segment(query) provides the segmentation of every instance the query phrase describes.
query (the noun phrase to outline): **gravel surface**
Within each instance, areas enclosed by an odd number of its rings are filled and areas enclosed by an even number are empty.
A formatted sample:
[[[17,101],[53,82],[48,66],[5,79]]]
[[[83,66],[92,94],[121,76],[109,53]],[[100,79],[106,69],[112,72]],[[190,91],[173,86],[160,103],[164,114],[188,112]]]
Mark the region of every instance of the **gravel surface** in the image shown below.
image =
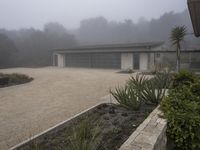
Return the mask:
[[[130,74],[123,74],[115,73],[120,70],[87,69],[75,68],[65,68],[47,67],[45,68],[23,68],[1,69],[0,72],[7,73],[22,73],[34,78],[32,82],[20,85],[3,88],[0,89],[0,149],[6,149],[48,128],[76,114],[81,111],[103,101],[99,98],[108,94],[110,89],[114,88],[116,86],[124,84]]]

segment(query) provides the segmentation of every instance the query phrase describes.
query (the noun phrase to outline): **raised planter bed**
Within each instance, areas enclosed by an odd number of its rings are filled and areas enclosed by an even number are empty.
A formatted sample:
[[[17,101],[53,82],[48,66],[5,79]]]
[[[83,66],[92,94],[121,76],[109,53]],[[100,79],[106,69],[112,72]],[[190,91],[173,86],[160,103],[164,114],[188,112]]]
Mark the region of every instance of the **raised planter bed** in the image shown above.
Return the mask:
[[[118,150],[121,146],[145,119],[149,114],[156,107],[151,105],[144,105],[140,111],[130,111],[125,108],[115,104],[106,103],[100,104],[93,107],[67,120],[57,125],[38,135],[37,135],[30,139],[10,149],[21,150],[29,150],[36,149],[42,150],[46,149],[51,150],[66,149],[70,149],[70,138],[73,133],[73,129],[80,124],[85,120],[91,121],[93,125],[91,128],[95,127],[98,124],[100,124],[101,129],[99,137],[99,140],[97,148],[99,150]]]

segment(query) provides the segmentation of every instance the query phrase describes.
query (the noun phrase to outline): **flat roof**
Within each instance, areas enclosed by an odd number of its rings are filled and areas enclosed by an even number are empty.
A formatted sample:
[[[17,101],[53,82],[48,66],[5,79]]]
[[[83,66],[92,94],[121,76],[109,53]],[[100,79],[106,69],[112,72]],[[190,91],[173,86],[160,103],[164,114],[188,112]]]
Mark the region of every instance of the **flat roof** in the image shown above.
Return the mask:
[[[118,50],[102,51],[96,50],[98,51],[94,50],[96,51],[88,51],[84,50],[84,51],[82,50],[78,51],[78,50],[76,51],[72,50],[70,51],[56,51],[56,53],[63,54],[80,53],[176,53],[176,51],[174,50]],[[181,53],[200,53],[200,50],[181,50]]]
[[[117,50],[118,51],[124,52],[124,49],[128,49],[132,51],[136,51],[134,50],[139,49],[151,50],[149,49],[154,48],[160,46],[164,44],[164,42],[148,42],[144,43],[131,43],[115,44],[99,45],[86,45],[74,47],[72,47],[65,49],[55,49],[51,51],[61,53],[82,52],[113,52]]]
[[[174,50],[162,49],[164,48],[157,49],[153,49],[151,48],[156,48],[163,45],[165,43],[163,42],[150,42],[146,43],[134,43],[118,44],[100,45],[87,45],[75,47],[73,47],[65,49],[55,49],[50,51],[53,51],[55,53],[65,54],[70,53],[176,53],[176,51]],[[199,53],[200,51],[200,49],[189,49],[185,50],[185,49],[180,51],[183,53]]]

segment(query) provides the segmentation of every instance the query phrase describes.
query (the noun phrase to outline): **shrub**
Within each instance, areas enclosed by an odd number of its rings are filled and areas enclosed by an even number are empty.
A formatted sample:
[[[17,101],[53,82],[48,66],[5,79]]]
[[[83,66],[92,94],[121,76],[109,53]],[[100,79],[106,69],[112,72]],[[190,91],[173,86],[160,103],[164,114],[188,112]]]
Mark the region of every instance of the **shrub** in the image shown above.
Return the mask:
[[[136,76],[131,76],[127,83],[127,84],[129,87],[137,90],[140,91],[142,90],[144,85],[148,80],[145,75],[136,74]]]
[[[114,90],[116,91],[110,91],[110,92],[113,96],[118,102],[121,105],[129,109],[134,110],[139,110],[141,105],[141,102],[138,97],[137,92],[135,89],[131,88],[130,87],[126,85],[125,87],[119,87]]]
[[[132,88],[136,90],[137,94],[136,94],[140,100],[149,104],[157,104],[162,100],[165,95],[166,87],[167,89],[170,85],[170,74],[166,72],[162,73],[157,73],[154,78],[148,79],[145,75],[141,75],[137,74],[136,77],[131,77],[128,82],[128,87],[129,85],[131,89]]]
[[[197,77],[193,74],[187,71],[183,70],[181,71],[179,72],[181,73],[179,73],[175,75],[174,75],[172,87],[175,88],[179,86],[186,85],[190,85],[190,83],[194,83],[194,81],[195,81]]]
[[[96,150],[98,145],[98,140],[100,133],[100,126],[98,125],[94,126],[91,121],[87,120],[83,120],[85,121],[82,121],[80,125],[79,125],[73,129],[73,134],[70,138],[71,146],[71,150]]]
[[[4,79],[6,79],[6,81],[2,81],[0,84],[2,86],[9,86],[14,85],[21,84],[29,82],[33,80],[34,79],[26,75],[22,74],[14,73],[10,74],[6,74],[0,73],[0,77]]]
[[[161,108],[164,114],[164,118],[165,116],[168,121],[167,135],[173,140],[176,146],[175,150],[176,149],[185,150],[199,150],[200,148],[200,99],[199,95],[195,95],[189,86],[184,85],[184,86],[176,88],[169,91],[169,95],[161,102]],[[198,85],[193,85],[196,86]]]
[[[198,81],[194,83],[191,85],[191,91],[194,95],[199,96],[200,96],[200,81]]]
[[[165,95],[166,91],[166,88],[168,88],[170,84],[170,74],[165,72],[164,73],[160,73],[156,74],[154,78],[150,79],[148,79],[145,75],[141,75],[137,74],[134,78],[134,76],[131,76],[127,83],[125,87],[120,87],[116,88],[114,92],[112,91],[110,92],[121,105],[130,109],[135,110],[139,110],[142,103],[151,104],[155,104],[155,105],[159,104]]]
[[[134,73],[134,70],[132,69],[128,69],[128,73]]]
[[[27,76],[28,75],[14,73],[7,76],[9,76],[9,83],[12,84],[12,83],[19,84],[24,83],[28,81],[31,81],[33,79]]]
[[[165,89],[171,88],[170,87],[172,83],[172,74],[170,72],[166,71],[165,71],[161,73],[158,72],[158,74],[157,72],[154,78],[151,80],[156,80],[153,82],[156,82],[158,87],[156,88],[162,89],[160,88]]]
[[[149,80],[148,83],[147,81],[143,87],[142,91],[141,89],[141,93],[140,95],[141,99],[147,103],[148,104],[156,104],[156,105],[160,103],[160,102],[163,98],[165,95],[166,89],[163,88],[160,84],[160,82],[155,79],[153,80]]]

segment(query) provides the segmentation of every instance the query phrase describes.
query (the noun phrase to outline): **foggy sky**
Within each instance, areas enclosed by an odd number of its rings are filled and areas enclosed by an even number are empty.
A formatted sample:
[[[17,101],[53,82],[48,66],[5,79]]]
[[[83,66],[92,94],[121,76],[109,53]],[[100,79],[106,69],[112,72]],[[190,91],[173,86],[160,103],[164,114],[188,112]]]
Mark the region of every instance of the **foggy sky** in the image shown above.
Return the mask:
[[[32,27],[42,29],[44,24],[50,22],[58,22],[62,24],[69,29],[77,28],[81,20],[93,17],[102,16],[109,20],[122,21],[125,19],[131,19],[136,23],[140,17],[144,17],[149,20],[153,18],[157,18],[162,15],[166,12],[172,11],[176,12],[180,12],[186,9],[187,5],[186,0],[0,0],[0,28],[12,29],[27,28]]]

